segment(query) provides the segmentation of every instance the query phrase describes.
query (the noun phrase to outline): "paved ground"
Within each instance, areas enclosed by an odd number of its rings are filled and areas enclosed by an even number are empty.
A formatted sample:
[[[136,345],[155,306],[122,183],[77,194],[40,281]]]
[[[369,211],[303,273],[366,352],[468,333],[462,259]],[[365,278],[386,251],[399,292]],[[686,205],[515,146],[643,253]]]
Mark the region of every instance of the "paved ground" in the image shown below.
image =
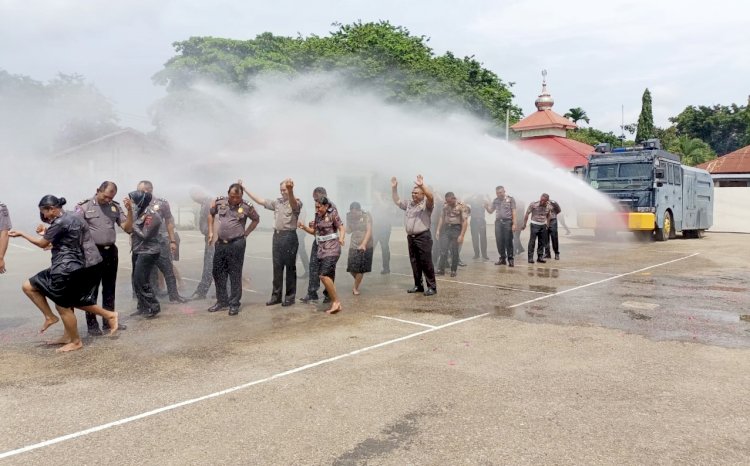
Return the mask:
[[[394,229],[392,275],[379,275],[379,254],[358,298],[350,295],[351,279],[341,268],[338,281],[345,305],[342,314],[330,317],[308,305],[266,308],[270,285],[270,234],[259,231],[247,250],[245,307],[238,317],[205,313],[210,301],[166,306],[160,317],[151,321],[124,318],[129,327],[118,338],[87,338],[81,351],[59,356],[42,342],[63,332],[60,325],[43,338],[35,334],[43,319],[19,291],[21,281],[46,266],[48,256],[14,239],[7,258],[9,272],[0,279],[0,460],[12,464],[47,464],[71,460],[87,464],[351,464],[726,463],[750,463],[750,323],[742,318],[750,313],[747,235],[711,234],[701,240],[674,240],[666,243],[594,242],[586,230],[562,238],[562,261],[530,265],[521,256],[515,269],[472,261],[468,242],[462,255],[468,264],[455,280],[441,280],[437,297],[406,295],[411,280],[403,234]],[[187,279],[199,278],[200,238],[185,232],[180,267]],[[124,316],[133,311],[127,270],[122,269],[118,305]],[[126,246],[121,248],[122,265],[128,263]],[[186,294],[192,293],[195,283],[188,280]]]

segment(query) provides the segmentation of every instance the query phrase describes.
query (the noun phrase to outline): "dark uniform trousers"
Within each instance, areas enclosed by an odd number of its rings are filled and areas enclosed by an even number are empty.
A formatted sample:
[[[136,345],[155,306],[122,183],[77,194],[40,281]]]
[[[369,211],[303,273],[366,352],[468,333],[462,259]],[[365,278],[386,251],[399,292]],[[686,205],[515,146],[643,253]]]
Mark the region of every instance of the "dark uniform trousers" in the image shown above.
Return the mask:
[[[472,220],[470,223],[470,229],[474,254],[474,258],[483,257],[487,257],[487,242],[486,221],[482,220]]]
[[[436,289],[435,272],[432,257],[432,250],[433,242],[430,230],[417,234],[407,234],[407,241],[409,256],[413,274],[415,286],[418,288],[423,288],[422,279],[423,274],[428,288]]]
[[[382,263],[382,267],[384,271],[390,271],[390,251],[389,244],[391,232],[391,228],[389,225],[387,228],[383,227],[378,229],[374,231],[373,238],[373,248],[377,247],[379,243],[381,248]]]
[[[495,232],[497,249],[501,260],[507,259],[512,260],[514,259],[513,237],[512,224],[512,219],[500,219],[495,221]]]
[[[179,298],[179,293],[177,287],[176,279],[173,268],[171,251],[169,241],[162,240],[160,243],[161,250],[156,264],[156,268],[161,271],[164,277],[168,293],[170,300],[174,300]],[[155,268],[151,276],[151,285],[154,290],[158,290],[158,282]]]
[[[160,305],[155,290],[152,286],[151,281],[151,277],[155,269],[156,264],[159,259],[160,253],[154,254],[132,254],[132,260],[133,266],[132,281],[137,300],[137,310],[141,312],[155,314],[160,311]]]
[[[215,283],[218,303],[224,306],[235,307],[239,307],[242,294],[242,273],[246,243],[245,236],[226,241],[219,239],[215,246],[215,252],[213,264],[213,276]],[[227,281],[229,281],[231,292],[227,294]]]
[[[286,267],[286,286],[284,300],[294,300],[296,295],[296,284],[297,280],[296,271],[296,258],[299,245],[299,240],[296,231],[292,230],[274,231],[272,243],[273,273],[273,283],[272,300],[281,300],[284,275],[284,270]]]
[[[309,273],[310,264],[305,245],[305,240],[307,233],[302,230],[297,230],[298,243],[298,247],[297,252],[302,262],[303,267],[306,273]]]
[[[196,289],[196,294],[203,295],[207,294],[213,281],[213,266],[215,250],[215,246],[208,244],[208,240],[206,236],[205,243],[203,265],[201,280]]]
[[[458,238],[460,235],[462,226],[459,224],[448,224],[443,226],[440,239],[441,243],[440,251],[441,251],[438,268],[442,273],[447,266],[448,254],[451,253],[451,271],[455,272],[457,269],[459,261],[459,249]]]
[[[527,247],[528,259],[532,261],[534,253],[535,242],[538,238],[537,247],[537,258],[543,258],[548,239],[547,232],[547,226],[530,223],[530,238]]]
[[[521,230],[518,230],[513,232],[514,244],[514,253],[519,254],[525,251],[525,250],[522,245],[521,238]]]
[[[553,251],[557,254],[559,254],[559,247],[558,226],[558,222],[556,218],[550,220],[550,222],[548,234],[549,240],[546,244],[546,257],[551,257],[550,242]]]
[[[317,256],[318,245],[315,239],[312,244],[309,265],[309,283],[307,296],[316,297],[321,284],[319,275],[320,271],[320,260]],[[328,297],[328,292],[324,288],[323,294]]]
[[[119,261],[118,253],[118,249],[115,244],[108,246],[97,246],[103,260],[99,265],[101,276],[100,280],[102,292],[102,308],[112,311],[115,311],[115,297],[117,273]],[[86,311],[86,320],[88,328],[98,328],[98,325],[95,314]],[[103,320],[104,328],[108,328],[107,320]]]

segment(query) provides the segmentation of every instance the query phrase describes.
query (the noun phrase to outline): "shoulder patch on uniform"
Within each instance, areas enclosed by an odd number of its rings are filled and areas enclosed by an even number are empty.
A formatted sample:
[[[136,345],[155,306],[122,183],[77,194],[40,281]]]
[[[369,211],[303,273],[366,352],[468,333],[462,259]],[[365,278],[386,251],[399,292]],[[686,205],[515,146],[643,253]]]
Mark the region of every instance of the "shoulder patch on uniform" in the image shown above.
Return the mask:
[[[118,201],[113,200],[112,202],[111,200],[111,203],[119,207],[120,205]]]
[[[216,197],[215,201],[218,201],[226,199],[226,197],[224,196],[218,196],[220,197]]]
[[[76,205],[82,205],[87,203],[91,200],[90,199],[86,199],[81,201]]]

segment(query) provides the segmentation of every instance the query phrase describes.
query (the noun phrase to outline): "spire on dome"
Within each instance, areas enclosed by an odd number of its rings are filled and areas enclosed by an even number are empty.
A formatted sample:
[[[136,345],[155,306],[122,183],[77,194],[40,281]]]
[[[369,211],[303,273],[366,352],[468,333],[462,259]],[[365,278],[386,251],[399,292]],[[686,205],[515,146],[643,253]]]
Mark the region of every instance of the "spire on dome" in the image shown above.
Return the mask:
[[[551,109],[554,104],[554,100],[551,96],[547,90],[546,86],[546,82],[547,70],[542,70],[543,81],[543,85],[542,92],[538,97],[535,102],[536,107],[539,111]]]

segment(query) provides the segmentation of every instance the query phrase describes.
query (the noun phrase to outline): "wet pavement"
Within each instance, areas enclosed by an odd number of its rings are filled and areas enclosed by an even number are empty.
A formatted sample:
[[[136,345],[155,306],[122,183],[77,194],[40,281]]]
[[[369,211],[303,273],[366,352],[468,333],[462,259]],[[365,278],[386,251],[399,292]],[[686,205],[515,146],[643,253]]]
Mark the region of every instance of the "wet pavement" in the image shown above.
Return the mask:
[[[430,464],[689,462],[748,463],[750,456],[747,434],[750,424],[750,273],[747,235],[711,234],[700,240],[675,239],[664,243],[640,243],[623,236],[612,242],[596,242],[588,230],[561,237],[561,260],[529,265],[524,254],[512,268],[472,260],[471,244],[464,245],[462,257],[466,263],[456,278],[440,277],[435,298],[405,294],[412,281],[403,232],[393,229],[391,274],[381,276],[379,251],[359,297],[352,296],[345,257],[340,260],[337,281],[345,311],[329,317],[323,305],[264,306],[270,294],[270,233],[257,231],[248,245],[243,309],[238,317],[205,312],[212,300],[165,306],[161,315],[152,320],[127,317],[132,311],[126,239],[121,235],[118,305],[128,329],[115,338],[84,338],[84,350],[60,356],[42,342],[63,333],[59,324],[42,337],[36,335],[42,317],[20,291],[20,282],[48,265],[48,255],[14,239],[6,258],[9,273],[0,277],[0,456],[10,463],[39,464],[74,456],[83,463]],[[201,236],[185,231],[179,265],[185,280],[185,296],[193,293],[202,258]],[[306,290],[307,279],[298,281],[298,297]],[[85,336],[85,322],[79,310],[79,327]]]

